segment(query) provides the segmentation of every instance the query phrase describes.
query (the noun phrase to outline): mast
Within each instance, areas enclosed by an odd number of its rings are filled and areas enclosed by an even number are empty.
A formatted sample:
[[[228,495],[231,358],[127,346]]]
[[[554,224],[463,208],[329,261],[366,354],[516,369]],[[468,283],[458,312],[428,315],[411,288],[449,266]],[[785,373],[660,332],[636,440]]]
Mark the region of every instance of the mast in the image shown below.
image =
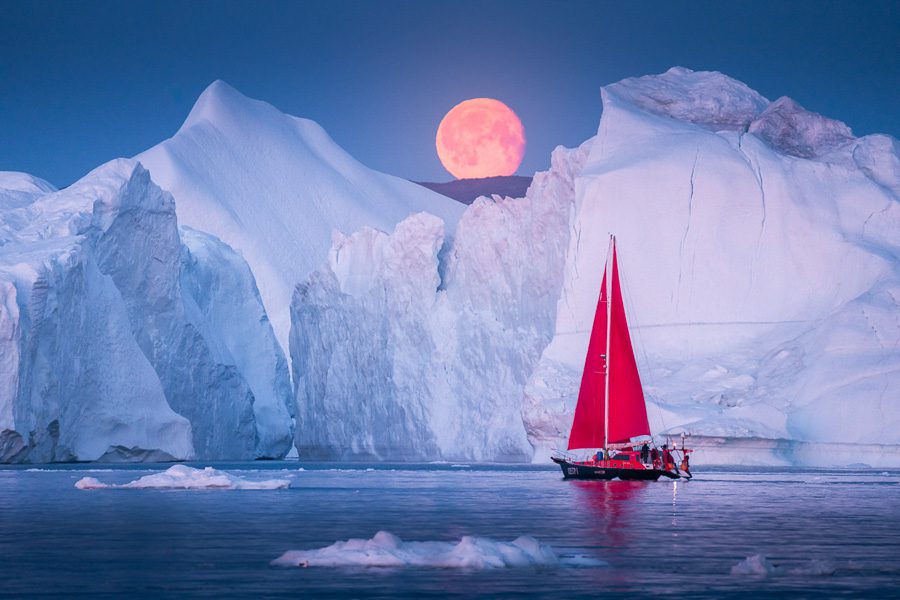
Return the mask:
[[[637,436],[649,435],[650,431],[646,413],[646,405],[627,324],[619,274],[614,236],[610,236],[609,252],[605,266],[592,328],[590,333],[579,392],[568,443],[568,449],[599,449],[608,450],[610,445],[626,442]],[[609,363],[611,353],[616,355],[615,363]]]
[[[611,329],[612,320],[611,301],[612,295],[611,291],[612,277],[606,277],[606,300],[607,316],[606,339],[604,398],[604,434],[603,439],[604,457],[608,457],[609,404],[610,349]],[[606,272],[612,274],[611,266],[610,268],[615,247],[615,239],[613,235],[610,235],[610,246],[607,258]]]

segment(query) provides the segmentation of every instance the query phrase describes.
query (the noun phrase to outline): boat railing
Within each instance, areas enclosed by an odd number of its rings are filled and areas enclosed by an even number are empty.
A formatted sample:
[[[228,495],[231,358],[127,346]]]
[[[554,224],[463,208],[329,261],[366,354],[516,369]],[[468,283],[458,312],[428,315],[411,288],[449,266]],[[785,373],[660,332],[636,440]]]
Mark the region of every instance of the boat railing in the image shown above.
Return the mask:
[[[553,456],[566,460],[570,462],[579,460],[579,457],[571,452],[554,448],[551,450]]]

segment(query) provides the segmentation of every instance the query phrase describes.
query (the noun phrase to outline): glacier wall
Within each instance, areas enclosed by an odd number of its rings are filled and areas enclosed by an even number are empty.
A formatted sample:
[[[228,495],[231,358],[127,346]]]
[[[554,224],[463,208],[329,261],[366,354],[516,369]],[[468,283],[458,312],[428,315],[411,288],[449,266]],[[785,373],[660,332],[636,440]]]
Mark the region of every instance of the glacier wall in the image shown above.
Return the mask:
[[[185,246],[179,234],[172,197],[153,184],[147,171],[134,161],[120,160],[106,164],[63,191],[34,190],[7,176],[1,177],[3,210],[0,232],[0,341],[4,358],[0,378],[0,460],[36,462],[75,460],[226,458],[280,457],[290,449],[292,409],[286,367],[247,266],[219,240],[185,231]],[[229,315],[230,303],[247,310]]]

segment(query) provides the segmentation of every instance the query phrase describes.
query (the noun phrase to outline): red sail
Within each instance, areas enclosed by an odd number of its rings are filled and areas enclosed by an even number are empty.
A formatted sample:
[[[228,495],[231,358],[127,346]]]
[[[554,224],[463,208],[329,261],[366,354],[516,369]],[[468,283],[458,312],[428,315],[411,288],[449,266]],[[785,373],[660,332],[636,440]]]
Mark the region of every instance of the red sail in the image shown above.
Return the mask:
[[[604,420],[605,372],[606,368],[605,353],[607,331],[607,274],[604,270],[599,299],[589,342],[581,384],[568,444],[568,449],[585,448],[603,448]]]
[[[611,368],[609,386],[610,393],[608,434],[610,443],[624,442],[638,436],[650,436],[650,430],[646,410],[646,405],[627,324],[623,299],[621,292],[615,245],[613,241],[612,314],[612,325],[610,343]]]
[[[609,333],[609,353],[606,348],[607,336],[607,272],[604,273],[598,305],[590,340],[568,448],[604,448],[605,380],[607,364],[604,355],[609,356],[609,408],[608,443],[626,442],[635,437],[650,434],[645,402],[627,325],[620,283],[614,241],[612,247],[612,288],[611,329]]]

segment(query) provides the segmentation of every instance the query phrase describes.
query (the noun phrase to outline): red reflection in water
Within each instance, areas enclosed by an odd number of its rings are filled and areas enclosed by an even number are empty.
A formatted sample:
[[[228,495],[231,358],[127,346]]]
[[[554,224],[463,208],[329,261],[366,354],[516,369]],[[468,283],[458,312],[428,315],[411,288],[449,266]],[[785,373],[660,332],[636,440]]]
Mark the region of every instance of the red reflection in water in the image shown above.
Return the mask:
[[[642,481],[622,481],[618,480],[600,481],[569,481],[577,490],[577,509],[592,515],[591,521],[598,534],[598,543],[604,545],[602,540],[606,540],[606,545],[617,547],[625,546],[631,538],[629,534],[637,519],[642,518],[642,512],[646,510],[641,499],[647,493],[650,483]]]

